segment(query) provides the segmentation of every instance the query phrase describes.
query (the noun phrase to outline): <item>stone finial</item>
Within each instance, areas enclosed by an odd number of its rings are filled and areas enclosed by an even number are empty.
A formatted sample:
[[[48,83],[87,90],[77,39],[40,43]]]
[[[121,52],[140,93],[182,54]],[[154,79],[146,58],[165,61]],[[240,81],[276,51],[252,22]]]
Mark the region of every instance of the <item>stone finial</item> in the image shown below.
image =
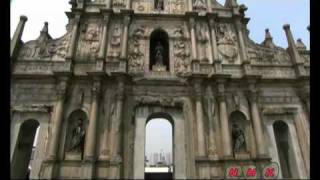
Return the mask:
[[[237,0],[226,0],[225,3],[225,7],[238,7],[238,5]]]
[[[41,31],[41,33],[48,33],[48,22],[45,22],[43,27]]]
[[[26,22],[28,20],[27,16],[23,15],[21,15],[20,18],[21,21]]]
[[[239,7],[239,12],[242,13],[243,13],[248,10],[248,7],[243,4],[242,3]]]
[[[284,30],[290,30],[290,25],[288,24],[284,24],[283,27]]]
[[[300,38],[298,40],[297,38],[296,48],[299,50],[306,50],[306,46],[305,45]]]
[[[262,44],[267,47],[272,48],[276,47],[275,46],[274,42],[273,44],[273,39],[270,33],[268,28],[266,29],[265,30],[265,39]]]

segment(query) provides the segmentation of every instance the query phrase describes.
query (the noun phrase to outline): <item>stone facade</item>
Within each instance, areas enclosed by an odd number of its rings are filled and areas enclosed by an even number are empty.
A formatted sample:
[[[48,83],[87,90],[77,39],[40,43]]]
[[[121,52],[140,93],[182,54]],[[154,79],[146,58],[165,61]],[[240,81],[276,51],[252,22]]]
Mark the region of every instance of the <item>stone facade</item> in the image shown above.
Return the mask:
[[[244,14],[247,8],[243,5],[238,5],[236,0],[227,0],[224,6],[213,0],[102,0],[90,1],[71,0],[71,11],[67,13],[69,21],[66,34],[57,39],[52,39],[48,32],[49,26],[46,22],[37,39],[29,42],[22,42],[21,37],[27,17],[22,16],[11,43],[12,71],[11,102],[11,168],[12,177],[20,178],[25,176],[29,153],[36,127],[40,127],[36,149],[32,163],[31,178],[85,178],[144,178],[144,169],[145,125],[150,118],[159,117],[168,119],[174,126],[173,151],[174,177],[179,179],[192,178],[224,178],[226,169],[230,165],[242,165],[246,168],[253,166],[260,168],[271,162],[280,163],[279,177],[308,178],[310,173],[309,100],[309,83],[310,59],[309,52],[301,40],[295,42],[288,24],[283,26],[288,42],[288,48],[284,49],[275,45],[268,29],[264,42],[258,44],[249,39],[249,32],[246,26],[249,20]],[[153,55],[151,44],[154,32],[158,30],[168,38],[162,37],[168,43],[168,63],[164,68],[154,65],[151,61]],[[81,126],[85,130],[84,143],[77,152],[68,151],[69,143],[73,140],[72,129],[77,119],[81,119]],[[242,142],[235,138],[232,132],[233,124],[237,124],[243,133],[245,144],[239,151],[234,149],[234,141]],[[278,133],[279,128],[285,129]],[[258,172],[258,177],[264,175]]]

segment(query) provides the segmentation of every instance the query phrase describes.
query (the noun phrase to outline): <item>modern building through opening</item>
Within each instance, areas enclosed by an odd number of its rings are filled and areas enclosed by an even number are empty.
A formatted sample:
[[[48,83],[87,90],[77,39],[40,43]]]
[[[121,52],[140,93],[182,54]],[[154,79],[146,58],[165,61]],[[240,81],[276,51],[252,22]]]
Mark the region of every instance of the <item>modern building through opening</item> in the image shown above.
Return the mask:
[[[146,130],[145,153],[145,179],[162,178],[172,178],[173,170],[173,153],[172,148],[173,142],[173,127],[171,123],[167,119],[159,118],[155,118],[149,120],[146,125]]]

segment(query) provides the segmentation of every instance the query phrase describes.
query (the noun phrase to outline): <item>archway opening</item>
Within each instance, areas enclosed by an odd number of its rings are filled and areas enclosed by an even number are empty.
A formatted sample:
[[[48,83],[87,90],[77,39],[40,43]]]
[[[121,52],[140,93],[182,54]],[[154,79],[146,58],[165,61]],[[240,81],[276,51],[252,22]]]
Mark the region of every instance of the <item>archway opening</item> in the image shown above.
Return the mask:
[[[281,121],[276,121],[273,125],[276,142],[281,169],[283,178],[291,178],[292,176],[290,158],[289,160],[290,150],[289,141],[288,136],[289,138],[288,126],[285,122]]]
[[[39,122],[35,120],[27,120],[21,124],[14,153],[12,160],[11,167],[11,177],[14,179],[29,179],[30,173],[32,167],[30,166],[31,164],[32,159],[33,159],[37,141],[36,139],[36,135],[39,130]]]
[[[171,179],[173,175],[173,126],[169,120],[162,118],[152,118],[147,122],[146,126],[145,157],[145,179],[162,178]]]
[[[151,33],[150,42],[150,52],[149,56],[150,58],[149,69],[153,71],[169,71],[169,45],[169,39],[168,35],[164,30],[160,29],[156,29]]]

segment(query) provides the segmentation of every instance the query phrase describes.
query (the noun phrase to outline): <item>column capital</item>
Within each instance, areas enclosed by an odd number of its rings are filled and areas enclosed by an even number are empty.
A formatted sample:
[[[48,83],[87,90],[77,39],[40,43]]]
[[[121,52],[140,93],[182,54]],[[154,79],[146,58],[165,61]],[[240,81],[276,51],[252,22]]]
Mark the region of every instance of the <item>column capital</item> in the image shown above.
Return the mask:
[[[195,23],[195,18],[194,17],[190,17],[189,20],[190,28],[195,28],[196,22]]]
[[[124,98],[125,85],[125,81],[124,77],[117,77],[118,82],[117,97],[118,100],[123,100]]]
[[[98,80],[94,80],[92,87],[92,94],[94,98],[98,98],[100,94],[101,90],[101,83],[100,79]]]
[[[131,21],[131,17],[127,15],[126,14],[123,18],[123,23],[126,27],[127,26],[129,25]]]

